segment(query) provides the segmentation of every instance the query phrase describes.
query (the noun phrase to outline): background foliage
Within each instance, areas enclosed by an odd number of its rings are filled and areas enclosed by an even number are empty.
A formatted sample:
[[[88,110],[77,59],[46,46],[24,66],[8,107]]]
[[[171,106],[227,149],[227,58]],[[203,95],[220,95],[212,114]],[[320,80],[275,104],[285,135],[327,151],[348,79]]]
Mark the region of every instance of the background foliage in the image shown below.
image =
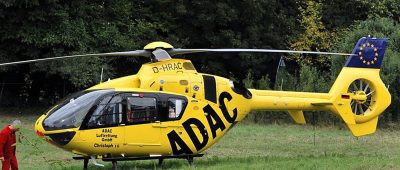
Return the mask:
[[[187,48],[264,48],[306,50],[350,52],[359,38],[367,36],[390,37],[390,42],[381,74],[392,95],[392,104],[381,122],[397,122],[399,118],[399,78],[400,61],[398,57],[400,46],[400,32],[399,28],[400,14],[400,0],[330,0],[280,0],[274,1],[262,0],[206,1],[160,0],[134,1],[122,0],[118,1],[102,0],[85,1],[73,0],[35,0],[31,1],[0,1],[0,62],[5,62],[77,54],[141,49],[145,44],[154,41],[167,41],[176,47]],[[148,62],[146,58],[108,57],[70,59],[5,67],[0,68],[0,107],[31,106],[50,106],[69,93],[87,88],[98,83],[103,68],[105,80],[136,73],[142,63]],[[334,81],[345,60],[343,57],[321,57],[306,55],[283,56],[279,54],[260,55],[256,54],[213,54],[201,55],[197,54],[192,56],[185,56],[193,61],[198,71],[227,77],[240,82],[251,88],[327,92]],[[264,114],[262,118],[256,117],[255,120],[280,118],[281,114]],[[285,60],[286,67],[277,68],[280,56]],[[328,117],[320,116],[317,118],[328,121]]]

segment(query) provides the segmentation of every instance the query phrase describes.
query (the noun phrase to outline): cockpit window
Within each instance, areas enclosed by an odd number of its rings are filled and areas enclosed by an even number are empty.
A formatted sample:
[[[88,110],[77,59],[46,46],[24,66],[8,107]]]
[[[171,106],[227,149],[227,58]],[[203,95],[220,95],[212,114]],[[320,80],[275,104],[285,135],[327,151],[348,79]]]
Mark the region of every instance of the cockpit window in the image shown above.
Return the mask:
[[[80,92],[68,98],[63,102],[49,112],[46,118],[43,123],[44,130],[56,130],[70,128],[75,128],[80,126],[84,118],[91,108],[96,101],[103,96],[108,95],[106,94],[112,93],[113,90],[108,89],[104,90],[86,91]]]

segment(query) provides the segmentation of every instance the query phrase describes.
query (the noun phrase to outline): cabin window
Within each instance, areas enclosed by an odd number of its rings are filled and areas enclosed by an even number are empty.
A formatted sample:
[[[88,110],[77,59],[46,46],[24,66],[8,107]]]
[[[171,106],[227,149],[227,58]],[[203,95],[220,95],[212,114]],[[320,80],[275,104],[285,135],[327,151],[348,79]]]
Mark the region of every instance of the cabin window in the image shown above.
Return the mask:
[[[186,101],[182,99],[173,98],[169,98],[171,99],[168,99],[168,118],[171,119],[176,119],[180,117],[183,112],[186,105]]]
[[[100,102],[95,109],[88,123],[88,128],[101,127],[117,126],[123,123],[124,104],[123,105],[122,98],[119,94],[115,96],[105,96]]]
[[[126,113],[127,118],[127,122],[131,124],[133,123],[152,122],[157,120],[156,100],[155,98],[147,97],[128,97],[127,100],[127,115]]]

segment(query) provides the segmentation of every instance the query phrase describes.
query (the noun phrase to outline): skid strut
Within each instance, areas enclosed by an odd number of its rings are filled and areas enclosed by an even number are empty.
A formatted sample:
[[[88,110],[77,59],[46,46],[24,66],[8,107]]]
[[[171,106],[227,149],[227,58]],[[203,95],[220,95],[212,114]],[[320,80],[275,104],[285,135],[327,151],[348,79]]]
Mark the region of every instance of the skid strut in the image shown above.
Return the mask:
[[[193,163],[194,157],[201,157],[205,154],[185,154],[183,155],[179,155],[159,156],[148,156],[128,157],[103,157],[102,160],[106,162],[112,162],[112,168],[113,170],[117,170],[117,162],[120,161],[126,161],[141,160],[145,160],[158,159],[159,160],[158,164],[161,166],[164,160],[167,159],[185,159],[188,161],[189,165],[192,165]],[[89,157],[81,157],[77,156],[79,157],[73,157],[74,160],[84,160],[84,169],[86,170],[88,166],[88,163]]]

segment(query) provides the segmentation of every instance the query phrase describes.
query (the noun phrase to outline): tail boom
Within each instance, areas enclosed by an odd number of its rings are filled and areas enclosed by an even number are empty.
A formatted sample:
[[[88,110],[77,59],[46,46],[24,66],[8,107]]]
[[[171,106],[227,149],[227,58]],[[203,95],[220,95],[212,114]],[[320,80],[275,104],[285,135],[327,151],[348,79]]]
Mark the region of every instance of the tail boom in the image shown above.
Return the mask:
[[[251,110],[262,110],[277,111],[279,110],[288,111],[289,113],[296,123],[305,124],[306,122],[304,118],[303,111],[329,111],[342,118],[345,123],[347,124],[354,136],[360,136],[375,133],[378,117],[390,104],[391,100],[390,94],[379,76],[379,69],[343,68],[336,81],[332,87],[329,93],[318,93],[298,92],[282,91],[260,90],[250,89],[250,91],[253,95],[250,106]],[[363,87],[367,87],[372,89],[365,94],[362,90],[356,91],[349,90],[354,82],[359,80],[364,80],[369,83]],[[361,115],[352,105],[354,103],[363,110]],[[368,103],[369,103],[368,108],[364,107]],[[371,94],[374,96],[369,97]]]
[[[329,109],[324,106],[332,106],[332,102],[330,100],[331,97],[329,93],[315,93],[299,92],[283,91],[261,90],[250,89],[250,91],[253,95],[251,106],[252,110],[268,110],[272,111],[281,110],[329,110]],[[318,105],[321,103],[328,103],[325,105]]]
[[[348,60],[338,76],[329,93],[318,93],[296,92],[281,91],[259,90],[250,89],[253,96],[251,103],[251,110],[287,110],[296,123],[305,124],[304,116],[302,111],[330,111],[342,118],[349,128],[354,136],[361,136],[373,133],[375,132],[379,115],[391,104],[391,96],[380,77],[380,69],[387,45],[388,39],[382,38],[361,38],[356,45],[353,51],[354,56],[350,56]]]

